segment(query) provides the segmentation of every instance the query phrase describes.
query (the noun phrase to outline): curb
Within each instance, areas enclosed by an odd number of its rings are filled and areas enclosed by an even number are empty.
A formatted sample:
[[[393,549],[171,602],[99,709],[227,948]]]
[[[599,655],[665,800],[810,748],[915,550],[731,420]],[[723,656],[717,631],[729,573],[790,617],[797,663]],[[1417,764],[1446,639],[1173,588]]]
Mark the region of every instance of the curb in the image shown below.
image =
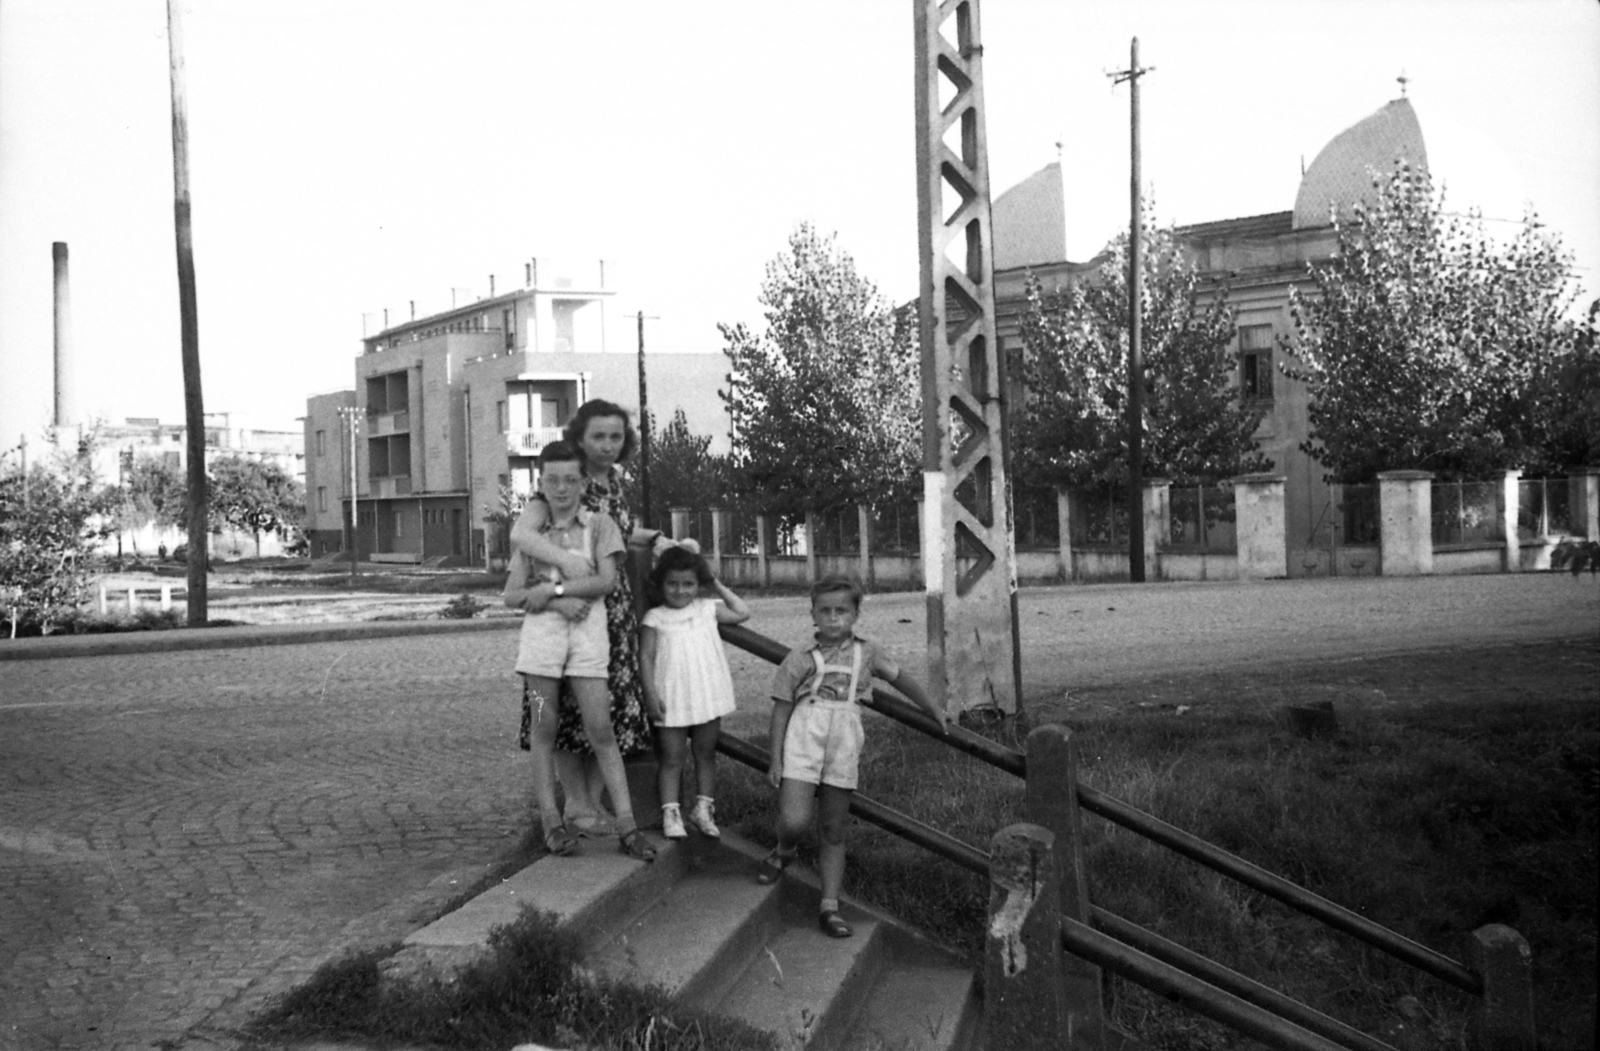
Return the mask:
[[[513,616],[462,620],[382,621],[315,624],[238,625],[225,627],[34,638],[0,641],[0,662],[282,645],[519,629],[523,618]]]

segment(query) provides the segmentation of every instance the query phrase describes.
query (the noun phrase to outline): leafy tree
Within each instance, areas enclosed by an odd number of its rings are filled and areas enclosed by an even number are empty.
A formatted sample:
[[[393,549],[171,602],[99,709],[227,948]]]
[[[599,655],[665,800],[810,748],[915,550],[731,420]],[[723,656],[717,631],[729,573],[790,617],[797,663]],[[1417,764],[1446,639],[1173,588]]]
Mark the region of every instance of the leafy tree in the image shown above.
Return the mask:
[[[907,312],[891,310],[871,281],[859,276],[848,253],[804,223],[790,235],[787,250],[769,262],[757,301],[764,307],[765,330],[756,335],[743,324],[719,325],[732,366],[727,390],[720,392],[732,416],[735,486],[767,511],[790,516],[851,501],[872,502],[909,495],[916,474],[921,428],[920,366],[914,320]]]
[[[1310,270],[1314,290],[1290,289],[1290,307],[1296,333],[1282,345],[1300,364],[1284,364],[1283,371],[1308,386],[1310,433],[1302,448],[1343,482],[1367,481],[1384,468],[1422,468],[1450,477],[1479,477],[1504,468],[1543,461],[1553,430],[1538,406],[1542,384],[1572,355],[1578,328],[1563,318],[1574,298],[1571,255],[1529,214],[1509,243],[1500,246],[1485,233],[1481,216],[1448,214],[1427,173],[1401,163],[1387,176],[1375,178],[1376,200],[1337,226],[1338,259]]]
[[[1531,400],[1537,448],[1526,466],[1541,473],[1559,473],[1574,466],[1600,465],[1600,298],[1591,303],[1584,323],[1572,325],[1571,353],[1553,356],[1535,380],[1535,394]]]
[[[276,532],[287,541],[304,518],[304,494],[302,485],[274,462],[253,460],[237,455],[214,460],[208,471],[209,505],[213,522],[221,522],[254,535],[258,557],[260,553],[260,537],[263,532]]]
[[[1020,480],[1059,487],[1119,486],[1127,483],[1128,237],[1125,233],[1112,243],[1094,277],[1049,294],[1031,275],[1027,287],[1027,308],[1021,319],[1025,400],[1014,421],[1012,456]],[[1241,401],[1232,382],[1237,370],[1234,317],[1225,288],[1201,303],[1196,267],[1185,261],[1175,231],[1146,224],[1142,258],[1143,286],[1141,355],[1144,366],[1141,445],[1143,474],[1185,481],[1210,480],[1269,468],[1272,462],[1256,451],[1254,433],[1266,408]]]
[[[13,638],[22,629],[48,634],[73,615],[87,586],[88,566],[97,542],[106,535],[103,520],[110,508],[104,490],[92,477],[89,457],[62,454],[42,464],[30,465],[25,478],[19,464],[0,468],[0,602],[5,606]]]
[[[136,455],[124,480],[124,490],[120,500],[119,526],[136,529],[150,523],[163,527],[184,528],[187,517],[186,482],[180,469],[160,457],[140,457]]]
[[[682,409],[675,411],[671,422],[652,435],[650,470],[651,496],[650,520],[654,527],[661,528],[667,525],[672,507],[704,509],[723,504],[729,495],[729,465],[727,457],[710,453],[711,437],[693,434]],[[634,470],[629,479],[631,505],[643,511],[642,488],[639,484],[636,457]]]

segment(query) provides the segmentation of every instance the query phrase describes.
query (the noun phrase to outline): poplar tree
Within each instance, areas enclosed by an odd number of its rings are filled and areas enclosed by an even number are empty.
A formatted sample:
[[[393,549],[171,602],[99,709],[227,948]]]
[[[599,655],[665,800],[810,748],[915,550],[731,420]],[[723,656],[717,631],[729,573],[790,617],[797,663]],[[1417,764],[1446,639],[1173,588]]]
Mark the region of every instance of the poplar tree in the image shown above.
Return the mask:
[[[1508,467],[1547,467],[1566,422],[1550,411],[1551,385],[1573,361],[1580,330],[1566,315],[1575,298],[1571,257],[1531,211],[1504,245],[1489,236],[1479,213],[1450,213],[1426,172],[1400,162],[1392,172],[1374,178],[1376,198],[1337,226],[1337,258],[1310,268],[1308,287],[1289,290],[1294,335],[1282,339],[1284,373],[1308,386],[1310,429],[1302,448],[1342,482],[1369,482],[1381,469],[1426,469],[1446,478],[1483,478]]]
[[[1128,477],[1127,413],[1128,393],[1128,235],[1113,240],[1097,270],[1086,279],[1049,292],[1030,274],[1020,328],[1023,346],[1021,369],[1026,394],[1014,415],[1012,455],[1019,484],[1089,488],[1125,485]],[[1272,462],[1258,451],[1254,433],[1267,408],[1240,400],[1236,386],[1235,316],[1225,290],[1202,291],[1196,268],[1185,259],[1175,230],[1146,221],[1143,245],[1142,358],[1143,362],[1142,435],[1143,475],[1188,483],[1210,481],[1269,468]]]
[[[913,315],[891,309],[871,281],[859,275],[849,254],[805,223],[790,235],[787,250],[769,262],[758,299],[764,310],[765,328],[755,333],[743,324],[719,325],[731,365],[727,388],[719,392],[731,415],[735,486],[769,512],[792,516],[849,502],[877,502],[908,497],[914,490],[921,432],[920,363]]]

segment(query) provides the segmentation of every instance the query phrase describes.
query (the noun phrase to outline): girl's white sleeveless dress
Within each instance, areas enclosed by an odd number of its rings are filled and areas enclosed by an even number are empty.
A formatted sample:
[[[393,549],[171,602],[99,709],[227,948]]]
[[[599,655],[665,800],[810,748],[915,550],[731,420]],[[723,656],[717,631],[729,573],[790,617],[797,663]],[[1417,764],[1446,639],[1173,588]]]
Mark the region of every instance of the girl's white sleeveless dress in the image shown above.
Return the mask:
[[[698,598],[682,609],[659,606],[651,608],[644,616],[642,624],[657,631],[655,670],[656,684],[667,715],[661,725],[672,727],[695,726],[732,713],[736,707],[729,665],[717,630],[715,602],[704,598]]]

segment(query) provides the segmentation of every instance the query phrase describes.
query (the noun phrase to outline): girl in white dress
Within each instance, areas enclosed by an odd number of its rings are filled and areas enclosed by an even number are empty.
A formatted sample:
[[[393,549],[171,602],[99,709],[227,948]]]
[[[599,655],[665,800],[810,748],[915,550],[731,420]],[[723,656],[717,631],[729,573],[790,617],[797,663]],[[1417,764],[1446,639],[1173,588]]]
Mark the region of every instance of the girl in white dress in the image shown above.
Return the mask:
[[[713,814],[715,787],[715,746],[720,730],[720,718],[736,708],[730,670],[716,626],[743,622],[751,616],[747,604],[715,577],[694,540],[685,540],[663,550],[650,576],[652,606],[642,620],[640,661],[647,709],[660,732],[661,752],[659,789],[663,812],[663,832],[669,839],[687,836],[679,800],[686,748],[693,747],[699,795],[687,821],[707,836],[720,836]],[[720,603],[701,592],[715,593]]]

